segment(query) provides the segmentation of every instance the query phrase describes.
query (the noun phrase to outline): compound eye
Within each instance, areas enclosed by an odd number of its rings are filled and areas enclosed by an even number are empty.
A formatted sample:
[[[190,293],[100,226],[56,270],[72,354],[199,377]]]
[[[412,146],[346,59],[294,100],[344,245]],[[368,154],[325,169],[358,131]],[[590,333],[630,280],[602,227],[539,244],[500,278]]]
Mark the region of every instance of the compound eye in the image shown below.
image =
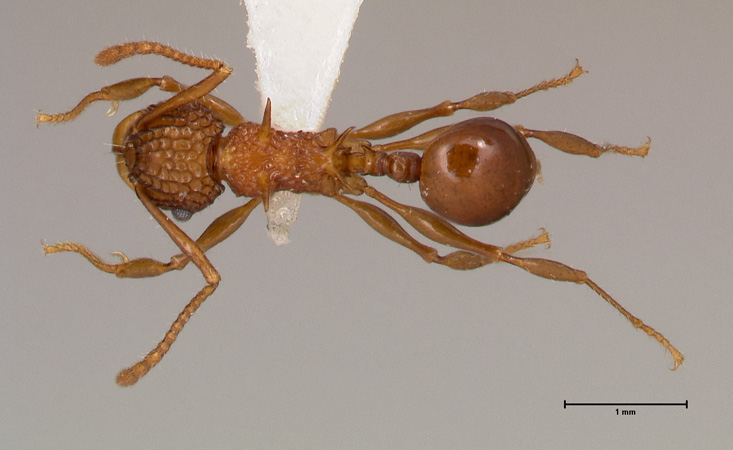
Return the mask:
[[[175,219],[180,222],[185,222],[189,220],[190,220],[193,215],[193,212],[183,209],[177,208],[175,208],[170,211]]]
[[[526,139],[509,124],[494,118],[482,117],[461,122],[449,128],[428,145],[422,159],[420,190],[422,198],[431,209],[440,215],[458,224],[470,226],[480,226],[492,223],[508,215],[530,189],[536,176],[536,162],[535,157]]]

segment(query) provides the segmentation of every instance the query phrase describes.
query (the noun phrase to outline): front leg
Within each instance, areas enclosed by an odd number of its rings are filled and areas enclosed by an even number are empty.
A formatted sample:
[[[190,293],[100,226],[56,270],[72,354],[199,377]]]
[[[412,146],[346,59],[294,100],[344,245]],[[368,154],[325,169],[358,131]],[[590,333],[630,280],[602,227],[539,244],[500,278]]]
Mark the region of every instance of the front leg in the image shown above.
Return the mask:
[[[135,190],[138,197],[148,211],[168,234],[174,242],[191,261],[199,268],[207,283],[189,302],[173,323],[159,344],[140,361],[127,369],[123,369],[118,375],[116,380],[119,385],[126,386],[134,384],[162,359],[176,339],[178,335],[192,315],[199,307],[216,289],[220,280],[219,274],[204,254],[204,250],[200,247],[157,207],[146,194],[141,186],[137,185]]]
[[[141,278],[158,276],[173,270],[182,270],[190,261],[190,259],[184,252],[174,256],[166,263],[149,258],[138,258],[130,260],[123,252],[115,252],[111,254],[119,257],[122,261],[116,264],[106,262],[84,245],[70,242],[62,242],[54,245],[42,244],[46,255],[63,252],[76,252],[84,257],[97,268],[105,272],[114,274],[121,278]],[[252,211],[262,201],[258,197],[243,205],[233,209],[222,215],[212,222],[196,241],[196,245],[205,252],[227,238],[239,229]]]
[[[44,249],[47,254],[66,251],[78,252],[103,272],[113,273],[119,277],[134,278],[157,276],[174,269],[182,269],[191,260],[199,268],[207,283],[193,298],[175,320],[159,344],[138,363],[120,372],[117,377],[117,383],[123,386],[134,384],[160,361],[176,339],[178,334],[194,312],[215,291],[220,279],[219,274],[203,253],[232,234],[244,223],[250,212],[259,204],[260,199],[253,199],[246,204],[232,210],[217,218],[195,242],[177,226],[148,198],[141,187],[135,186],[136,193],[145,207],[183,252],[171,258],[170,262],[164,263],[148,258],[141,258],[130,260],[122,254],[118,253],[124,262],[117,264],[108,264],[83,245],[72,243],[62,243],[52,246],[44,245]]]

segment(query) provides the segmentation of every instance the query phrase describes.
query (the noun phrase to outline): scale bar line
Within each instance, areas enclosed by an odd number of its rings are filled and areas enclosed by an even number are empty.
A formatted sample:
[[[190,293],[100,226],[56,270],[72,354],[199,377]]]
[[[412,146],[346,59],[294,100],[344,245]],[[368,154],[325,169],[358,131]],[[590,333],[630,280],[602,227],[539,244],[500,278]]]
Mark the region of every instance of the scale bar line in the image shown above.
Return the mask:
[[[564,399],[564,404],[563,409],[565,409],[569,406],[684,406],[687,410],[690,404],[687,400],[683,403],[665,402],[654,403],[652,402],[619,403],[616,402],[612,403],[590,402],[589,403],[579,402],[569,402]]]

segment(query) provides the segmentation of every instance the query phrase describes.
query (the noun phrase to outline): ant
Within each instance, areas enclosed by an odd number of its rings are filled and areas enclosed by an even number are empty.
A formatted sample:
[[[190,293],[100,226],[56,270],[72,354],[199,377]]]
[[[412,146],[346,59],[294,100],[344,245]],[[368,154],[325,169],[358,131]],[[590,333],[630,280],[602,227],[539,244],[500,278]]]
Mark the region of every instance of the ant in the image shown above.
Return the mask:
[[[109,264],[79,243],[43,244],[45,253],[78,252],[100,270],[125,278],[154,277],[194,262],[207,283],[187,304],[158,345],[140,361],[119,373],[116,382],[123,386],[134,384],[163,358],[190,317],[216,289],[221,277],[204,253],[233,234],[260,202],[267,211],[271,194],[280,191],[326,195],[347,206],[383,236],[419,254],[426,262],[441,264],[456,270],[471,270],[496,262],[509,263],[542,278],[585,284],[671,353],[676,370],[685,357],[661,334],[630,313],[581,271],[549,259],[517,257],[516,252],[540,244],[549,244],[547,233],[503,248],[474,240],[449,223],[483,227],[509,214],[530,189],[540,169],[526,138],[534,138],[566,153],[596,157],[608,151],[643,157],[648,153],[651,140],[636,148],[596,144],[563,131],[541,131],[510,125],[495,118],[481,117],[434,129],[411,138],[383,144],[368,142],[395,136],[427,120],[453,114],[456,110],[491,111],[531,94],[567,84],[585,72],[578,62],[568,74],[519,92],[484,92],[460,102],[445,101],[429,108],[392,114],[360,129],[350,128],[339,135],[333,127],[320,132],[285,132],[271,128],[271,107],[268,99],[261,124],[246,121],[232,106],[209,93],[233,72],[225,62],[190,55],[159,43],[143,41],[112,46],[98,53],[94,62],[105,67],[135,54],[154,54],[213,73],[189,88],[168,76],[127,79],[87,95],[69,112],[52,115],[38,113],[37,122],[61,123],[73,120],[92,102],[111,101],[110,116],[116,112],[120,101],[134,99],[154,87],[175,94],[168,99],[128,115],[117,126],[112,137],[119,176],[135,192],[140,201],[181,250],[166,263],[147,258],[130,259],[117,251],[121,263]],[[224,190],[224,181],[236,195],[252,199],[216,218],[196,241],[187,235],[161,210],[170,210],[174,218],[182,222],[211,204]],[[368,184],[364,175],[386,176],[400,183],[419,183],[420,195],[433,212],[394,201]],[[413,228],[429,240],[456,249],[445,255],[413,238],[384,208],[350,197],[364,194],[403,218]],[[223,135],[224,126],[233,126],[228,135]]]

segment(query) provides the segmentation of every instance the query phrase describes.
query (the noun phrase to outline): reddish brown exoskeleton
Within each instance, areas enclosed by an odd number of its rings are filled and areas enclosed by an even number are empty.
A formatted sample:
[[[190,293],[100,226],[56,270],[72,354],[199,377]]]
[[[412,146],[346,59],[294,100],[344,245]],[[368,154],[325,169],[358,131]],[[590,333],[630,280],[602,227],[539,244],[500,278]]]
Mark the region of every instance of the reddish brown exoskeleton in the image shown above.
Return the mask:
[[[157,347],[136,364],[120,372],[116,380],[121,386],[134,384],[162,359],[191,315],[216,288],[221,278],[204,253],[234,233],[261,201],[267,210],[270,194],[280,191],[326,195],[351,208],[377,232],[419,254],[426,262],[442,264],[456,270],[470,270],[495,262],[506,262],[541,277],[587,285],[672,354],[675,369],[683,362],[683,356],[664,336],[628,312],[581,271],[552,260],[516,257],[515,252],[550,240],[545,234],[504,248],[473,240],[448,222],[472,226],[488,225],[509,214],[531,188],[539,167],[526,138],[536,138],[566,153],[598,157],[606,151],[645,157],[649,149],[649,141],[637,148],[596,145],[578,136],[558,131],[537,131],[484,117],[434,129],[412,138],[378,145],[368,141],[395,136],[430,118],[452,115],[457,110],[489,111],[535,92],[567,84],[585,72],[578,64],[566,75],[519,92],[485,92],[460,102],[445,101],[433,107],[390,115],[360,129],[349,129],[339,135],[333,128],[318,132],[284,132],[271,128],[269,100],[261,124],[246,121],[234,108],[209,93],[233,71],[222,61],[194,57],[157,42],[133,42],[110,47],[97,54],[96,64],[109,65],[136,54],[157,54],[194,67],[212,70],[211,74],[190,88],[169,77],[130,79],[104,88],[85,97],[72,111],[54,115],[38,114],[37,121],[55,123],[73,120],[89,103],[111,100],[113,113],[121,101],[136,98],[154,86],[175,94],[169,99],[129,115],[114,129],[113,142],[119,174],[182,251],[166,263],[146,258],[132,259],[119,252],[122,263],[109,264],[78,243],[43,244],[46,254],[67,251],[80,253],[99,269],[123,277],[151,277],[183,268],[192,260],[207,282],[180,314]],[[161,211],[170,210],[179,221],[209,206],[223,191],[225,182],[235,194],[252,200],[218,217],[196,241],[192,239]],[[387,176],[400,183],[420,183],[421,196],[433,212],[395,202],[369,185],[363,175]],[[445,255],[413,238],[384,208],[351,197],[361,195],[370,197],[401,217],[426,239],[457,249]],[[223,134],[226,125],[234,127],[227,136]]]

